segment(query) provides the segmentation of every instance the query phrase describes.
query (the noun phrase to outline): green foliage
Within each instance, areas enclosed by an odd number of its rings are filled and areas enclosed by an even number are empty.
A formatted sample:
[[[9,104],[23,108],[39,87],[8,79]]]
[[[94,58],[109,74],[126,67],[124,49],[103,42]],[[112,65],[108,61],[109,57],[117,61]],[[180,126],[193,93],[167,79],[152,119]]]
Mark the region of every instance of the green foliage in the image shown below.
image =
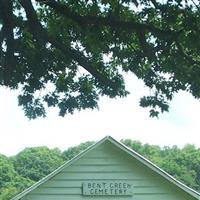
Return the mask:
[[[134,150],[150,160],[164,170],[177,179],[184,183],[190,187],[200,191],[200,168],[199,164],[200,160],[200,149],[198,149],[193,145],[187,145],[183,148],[181,149],[176,146],[171,147],[173,148],[167,147],[161,148],[158,146],[146,144],[142,145],[140,142],[127,139],[128,140],[122,140],[123,143]]]
[[[7,200],[11,199],[14,195],[18,193],[18,191],[16,187],[11,186],[9,187],[5,187],[0,190],[0,199],[3,200]]]
[[[127,72],[131,72],[141,79],[150,90],[149,95],[141,98],[140,106],[150,108],[150,116],[157,116],[161,112],[168,111],[169,104],[174,94],[180,90],[188,91],[196,98],[200,99],[200,58],[199,54],[200,46],[200,7],[198,1],[178,0],[159,1],[151,0],[132,0],[114,1],[100,0],[92,1],[84,0],[80,1],[66,0],[59,1],[55,0],[14,0],[12,1],[0,1],[0,85],[6,86],[12,89],[20,88],[19,105],[23,107],[26,116],[32,119],[46,115],[46,107],[58,107],[60,116],[79,110],[88,108],[93,109],[98,107],[98,98],[105,95],[111,98],[118,97],[124,97],[129,93],[126,89],[123,76]]]
[[[17,173],[10,159],[2,155],[0,155],[0,198],[1,200],[5,200],[9,199],[19,192],[23,190],[33,184],[34,182],[33,180],[24,178]]]
[[[13,176],[15,173],[14,169],[8,158],[2,155],[0,155],[0,188],[4,187],[7,184],[5,183],[12,182]]]
[[[80,144],[80,145],[68,148],[67,150],[61,153],[61,151],[57,149],[48,149],[47,147],[43,147],[27,148],[18,154],[10,158],[5,157],[7,156],[0,155],[0,200],[8,200],[16,194],[22,191],[28,187],[32,184],[45,176],[50,173],[62,164],[63,164],[64,160],[67,161],[71,159],[79,153],[87,148],[95,142],[86,142]],[[134,141],[127,139],[122,141],[123,143],[137,152],[144,156],[176,178],[184,183],[189,186],[199,191],[200,191],[200,149],[198,149],[193,145],[187,145],[181,149],[176,146],[170,147],[163,147],[163,148],[154,145],[144,144],[138,141]]]
[[[27,148],[12,158],[12,161],[16,171],[18,174],[25,178],[28,178],[34,181],[38,181],[39,180],[60,166],[65,161],[63,161],[61,152],[57,149],[53,149],[51,150],[46,147],[36,147],[34,148]]]
[[[69,148],[65,151],[64,151],[62,155],[63,155],[63,159],[66,160],[71,160],[74,156],[78,155],[78,154],[86,149],[93,144],[95,143],[92,141],[87,141],[89,142],[82,143],[77,146],[71,147]]]

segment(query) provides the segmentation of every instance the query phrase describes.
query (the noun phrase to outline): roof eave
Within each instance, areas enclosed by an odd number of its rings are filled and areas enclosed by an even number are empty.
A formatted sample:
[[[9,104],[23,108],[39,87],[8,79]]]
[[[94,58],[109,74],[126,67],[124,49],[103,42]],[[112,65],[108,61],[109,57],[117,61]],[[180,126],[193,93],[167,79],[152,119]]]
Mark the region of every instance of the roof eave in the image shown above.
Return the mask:
[[[176,179],[165,171],[160,168],[156,165],[141,155],[135,151],[126,146],[122,143],[116,140],[110,136],[108,138],[110,142],[111,142],[120,148],[125,151],[130,155],[138,160],[157,173],[161,175],[163,177],[183,190],[187,193],[196,198],[196,199],[200,199],[200,193],[199,193]]]
[[[101,140],[97,142],[89,147],[84,151],[80,153],[69,161],[65,163],[50,174],[45,177],[38,182],[33,185],[19,194],[12,198],[11,200],[19,200],[32,191],[51,178],[58,174],[64,168],[71,165],[72,164],[77,160],[79,159],[87,153],[98,146],[104,142],[108,140],[109,141],[116,146],[130,155],[134,158],[141,162],[148,167],[169,181],[174,184],[178,187],[183,190],[187,193],[199,200],[200,200],[200,193],[199,193],[196,191],[177,180],[166,172],[153,163],[142,156],[133,150],[129,148],[120,142],[116,140],[110,136],[106,136]]]
[[[104,141],[108,140],[109,136],[107,136],[105,137],[99,141],[89,147],[85,150],[81,152],[73,158],[62,165],[54,171],[48,175],[28,188],[26,189],[22,192],[18,194],[14,197],[9,200],[19,200],[32,191],[37,188],[42,184],[47,181],[51,178],[58,174],[58,173],[63,170],[62,169],[70,165],[77,160],[83,156],[89,151],[103,143]]]

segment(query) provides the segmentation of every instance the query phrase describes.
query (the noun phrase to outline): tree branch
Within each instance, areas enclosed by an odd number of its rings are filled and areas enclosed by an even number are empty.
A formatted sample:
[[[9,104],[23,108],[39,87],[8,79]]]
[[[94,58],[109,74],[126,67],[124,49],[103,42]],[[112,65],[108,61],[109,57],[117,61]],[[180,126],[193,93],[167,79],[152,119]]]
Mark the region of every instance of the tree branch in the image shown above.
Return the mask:
[[[195,1],[193,0],[191,0],[194,5],[198,11],[200,11],[199,4],[197,5]]]
[[[68,55],[81,66],[86,70],[100,82],[114,89],[116,89],[116,87],[115,82],[107,78],[100,70],[93,66],[91,62],[83,55],[83,53],[77,50],[71,49],[70,47],[66,47],[60,40],[48,34],[47,30],[43,28],[37,17],[37,15],[31,2],[31,0],[20,0],[21,5],[22,5],[25,10],[28,21],[29,27],[30,32],[33,33],[34,37],[38,40],[42,40],[41,39],[52,44],[55,48],[59,49],[64,53],[62,54]],[[100,69],[103,69],[103,65],[102,68]]]
[[[155,0],[150,0],[150,1],[154,6],[157,10],[158,9],[160,8],[159,3]]]
[[[81,25],[89,25],[87,24],[96,25],[100,25],[109,26],[113,28],[113,29],[117,29],[121,28],[122,29],[126,29],[135,31],[140,30],[145,30],[150,32],[154,34],[159,37],[161,36],[164,37],[169,37],[169,35],[176,35],[179,33],[171,30],[163,30],[155,26],[137,22],[133,21],[123,21],[116,18],[112,16],[103,17],[99,16],[92,16],[88,15],[86,16],[82,16],[76,13],[71,11],[68,7],[68,6],[61,3],[57,2],[54,0],[36,0],[36,1],[44,4],[50,7],[56,12],[65,16],[66,17],[71,19],[75,21]]]
[[[4,67],[6,68],[4,72],[4,77],[5,85],[7,85],[9,84],[12,77],[13,67],[14,63],[15,65],[14,50],[14,35],[13,30],[14,26],[13,21],[13,1],[11,0],[0,0],[0,7],[2,14],[1,12],[1,16],[3,23],[3,25],[2,30],[3,28],[2,37],[6,37],[6,54],[5,65]]]
[[[145,32],[140,30],[135,33],[137,34],[140,46],[143,52],[144,57],[145,56],[151,61],[153,60],[155,55],[154,54],[154,49],[152,49],[146,40],[145,33]]]
[[[1,46],[4,38],[3,30],[1,28],[0,33],[0,46]],[[1,48],[2,47],[0,47],[0,48]]]
[[[180,43],[179,44],[178,40],[176,40],[175,43],[179,51],[184,58],[186,58],[187,61],[191,64],[193,64],[200,65],[200,62],[197,61],[192,58],[192,56],[188,55],[184,50]]]

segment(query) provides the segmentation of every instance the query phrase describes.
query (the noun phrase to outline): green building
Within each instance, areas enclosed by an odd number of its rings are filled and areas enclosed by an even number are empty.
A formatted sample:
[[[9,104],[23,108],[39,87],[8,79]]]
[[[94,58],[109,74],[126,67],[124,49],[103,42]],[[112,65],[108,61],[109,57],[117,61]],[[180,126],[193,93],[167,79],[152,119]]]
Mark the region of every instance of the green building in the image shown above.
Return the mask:
[[[109,135],[86,150],[78,155],[68,162],[63,165],[52,173],[21,193],[11,199],[14,200],[113,200],[115,199],[120,200],[193,200],[200,199],[200,194],[178,181],[161,169],[134,151],[125,146],[111,137]]]

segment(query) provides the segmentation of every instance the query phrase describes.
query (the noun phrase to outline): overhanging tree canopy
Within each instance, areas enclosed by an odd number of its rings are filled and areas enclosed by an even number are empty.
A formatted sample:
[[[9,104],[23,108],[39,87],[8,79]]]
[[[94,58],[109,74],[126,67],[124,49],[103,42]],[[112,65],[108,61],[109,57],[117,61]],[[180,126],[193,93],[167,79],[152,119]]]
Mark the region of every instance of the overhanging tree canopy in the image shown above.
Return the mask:
[[[6,0],[0,0],[0,84],[13,89],[20,87],[22,92],[19,96],[19,105],[23,106],[26,115],[30,118],[35,118],[39,116],[45,116],[45,105],[59,107],[61,117],[68,113],[73,113],[75,109],[96,108],[99,96],[106,95],[112,98],[119,96],[123,97],[127,95],[123,78],[123,72],[132,72],[151,89],[151,94],[141,98],[140,104],[144,107],[150,107],[150,116],[157,116],[159,112],[168,111],[168,102],[178,90],[187,90],[196,98],[200,98],[200,57],[199,53],[200,47],[200,13],[198,1],[192,0],[102,0]]]

